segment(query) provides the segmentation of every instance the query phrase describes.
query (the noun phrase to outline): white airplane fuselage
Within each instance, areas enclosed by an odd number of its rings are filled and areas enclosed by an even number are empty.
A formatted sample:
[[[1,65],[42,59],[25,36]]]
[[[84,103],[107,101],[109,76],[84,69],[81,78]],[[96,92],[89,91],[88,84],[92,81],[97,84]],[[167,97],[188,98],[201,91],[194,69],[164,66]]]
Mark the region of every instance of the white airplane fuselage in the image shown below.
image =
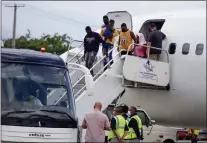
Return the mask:
[[[135,88],[126,88],[126,91],[120,100],[120,103],[124,103],[129,106],[134,105],[134,106],[138,105],[147,112],[152,119],[156,120],[157,124],[160,124],[177,127],[193,127],[206,128],[206,9],[201,9],[197,10],[189,9],[189,10],[166,12],[154,14],[140,15],[132,18],[133,31],[136,35],[140,30],[143,24],[144,23],[149,20],[164,19],[165,21],[161,29],[162,32],[165,33],[167,38],[163,42],[163,49],[167,51],[169,50],[169,45],[172,43],[176,43],[176,50],[174,54],[169,54],[170,78],[170,90],[158,90]],[[183,56],[182,52],[183,44],[188,43],[190,44],[189,54]],[[197,44],[204,44],[202,55],[196,55],[196,48]],[[125,14],[123,18],[123,22],[129,22],[129,16],[124,20]],[[114,16],[120,19],[118,20],[114,19],[116,25],[116,21],[121,21],[120,16],[122,15]],[[161,59],[166,59],[166,54],[162,53]],[[101,57],[102,55],[101,49],[99,49],[98,57]],[[119,28],[120,26],[116,27]]]
[[[167,39],[163,41],[163,49],[168,51],[170,43],[176,43],[176,50],[175,54],[169,54],[170,66],[170,91],[161,90],[157,90],[134,88],[127,88],[125,93],[121,99],[120,103],[125,103],[130,106],[131,105],[138,105],[145,109],[152,119],[156,120],[157,123],[173,126],[188,127],[195,127],[206,128],[206,15],[205,10],[192,10],[188,11],[184,11],[171,13],[166,13],[159,16],[152,16],[151,18],[147,16],[139,17],[139,16],[133,19],[133,31],[136,33],[140,29],[142,25],[146,20],[153,19],[165,19],[164,25],[160,30],[167,35]],[[185,55],[182,54],[182,47],[185,42],[190,44],[189,54]],[[196,46],[200,43],[204,45],[203,54],[201,55],[196,55]],[[164,53],[162,56],[166,56]]]

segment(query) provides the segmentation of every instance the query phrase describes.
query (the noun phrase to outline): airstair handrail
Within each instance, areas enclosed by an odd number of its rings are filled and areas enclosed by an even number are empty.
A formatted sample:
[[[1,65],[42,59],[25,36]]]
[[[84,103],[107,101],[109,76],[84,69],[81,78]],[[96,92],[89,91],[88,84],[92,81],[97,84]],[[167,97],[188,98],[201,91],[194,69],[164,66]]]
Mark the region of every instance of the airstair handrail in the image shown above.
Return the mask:
[[[117,56],[118,55],[123,51],[125,50],[121,49],[111,60],[109,60],[107,64],[100,70],[99,71],[93,78],[95,79],[100,72],[106,67],[110,64],[110,62],[114,60],[115,56],[116,58]],[[115,64],[115,63],[114,62],[114,64]]]
[[[150,46],[148,46],[144,45],[133,43],[128,47],[132,47],[133,48],[130,50],[134,50],[135,46],[142,46],[150,49],[154,49],[158,50],[163,51],[166,53],[167,57],[167,61],[169,64],[169,57],[168,52],[164,49],[154,47]],[[130,48],[128,48],[127,51],[127,56],[128,54]],[[149,57],[146,58],[149,59]],[[134,46],[133,47],[133,45],[134,45]]]
[[[72,40],[69,47],[68,48],[67,57],[68,58],[70,48],[73,42],[77,41],[78,42],[82,42],[78,47],[82,46],[83,45],[83,41],[77,40]],[[81,50],[70,59],[69,60],[67,58],[66,62],[67,63],[68,63],[73,59],[79,54],[82,53],[80,52],[84,50],[84,46]]]
[[[93,87],[94,83],[93,78],[89,70],[89,69],[82,65],[74,63],[70,63],[69,62],[68,67],[71,65],[74,65],[78,67],[80,68],[78,68],[70,67],[76,70],[80,70],[84,73],[85,81],[86,88],[88,93],[91,94],[92,92]]]
[[[112,60],[114,60],[115,56],[116,58],[117,56],[118,55],[123,51],[125,50],[123,49],[119,51],[107,64],[100,70],[99,71],[93,78],[94,80],[100,72],[106,67],[109,65]],[[82,87],[74,96],[76,99],[76,97],[86,86],[86,85]],[[94,82],[94,85],[100,78],[101,77],[97,78]],[[85,77],[83,75],[79,80],[82,80],[80,79]],[[117,64],[116,63],[115,61],[113,65]],[[75,84],[74,85],[75,87]]]
[[[103,58],[101,58],[97,63],[96,61],[96,65],[95,63],[90,70],[90,71],[99,63],[107,56],[105,55],[104,54]],[[115,49],[117,49],[119,47],[115,47],[110,50],[109,50],[108,54],[109,53]]]
[[[56,101],[54,105],[55,105],[65,96],[67,92],[63,92],[65,93]]]
[[[90,71],[88,70],[89,69],[84,66],[76,63],[68,63],[68,67],[71,66],[75,65],[76,66],[81,68],[75,68],[71,67],[76,70],[78,70],[76,69],[80,70],[86,74],[90,74]]]
[[[70,74],[69,74],[71,78],[76,72],[75,70],[72,70]],[[79,63],[82,65],[83,63],[84,62]],[[76,61],[76,63],[77,63],[77,62]]]
[[[86,89],[86,85],[84,85],[74,96],[76,100],[77,95],[83,90],[84,90],[85,87]]]
[[[84,46],[78,53],[74,55],[71,59],[67,60],[67,63],[71,61],[73,59],[84,50]],[[80,46],[79,44],[79,47],[83,45],[84,43],[84,41],[77,40],[73,40],[70,44],[69,48],[70,47],[72,43],[76,41],[81,42],[82,42]],[[70,50],[68,47],[68,54],[69,54],[69,50]],[[81,58],[83,57],[82,55]],[[100,43],[99,45],[101,45]],[[68,58],[68,55],[67,56]]]
[[[105,54],[99,61],[95,63],[89,71],[93,70],[93,68],[103,60],[106,56]],[[84,78],[84,74],[80,79],[79,77],[79,79],[75,84],[74,83],[72,87],[74,87]],[[108,53],[115,49],[117,47],[112,48],[111,51],[110,49]],[[106,67],[105,65],[104,68]],[[108,64],[107,63],[107,65],[108,65]],[[100,71],[101,71],[101,70],[100,69]]]

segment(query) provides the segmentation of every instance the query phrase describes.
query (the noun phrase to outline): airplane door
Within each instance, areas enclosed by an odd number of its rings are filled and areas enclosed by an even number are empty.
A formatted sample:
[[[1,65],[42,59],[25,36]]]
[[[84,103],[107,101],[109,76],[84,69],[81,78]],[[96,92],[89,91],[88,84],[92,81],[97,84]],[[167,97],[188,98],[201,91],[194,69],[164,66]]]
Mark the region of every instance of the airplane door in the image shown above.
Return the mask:
[[[120,29],[118,30],[122,29],[120,28],[122,23],[126,23],[127,26],[129,30],[132,30],[133,26],[132,25],[132,18],[131,14],[126,11],[114,11],[112,12],[108,12],[107,15],[109,19],[113,19],[115,22],[115,28]]]

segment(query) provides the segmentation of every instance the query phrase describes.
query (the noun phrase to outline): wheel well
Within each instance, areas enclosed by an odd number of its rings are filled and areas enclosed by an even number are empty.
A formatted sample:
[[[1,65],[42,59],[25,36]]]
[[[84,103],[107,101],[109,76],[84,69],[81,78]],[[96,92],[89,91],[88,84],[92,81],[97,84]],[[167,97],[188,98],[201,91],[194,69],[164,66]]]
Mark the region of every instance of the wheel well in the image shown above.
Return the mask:
[[[171,139],[167,139],[162,142],[164,143],[173,143],[175,142]]]

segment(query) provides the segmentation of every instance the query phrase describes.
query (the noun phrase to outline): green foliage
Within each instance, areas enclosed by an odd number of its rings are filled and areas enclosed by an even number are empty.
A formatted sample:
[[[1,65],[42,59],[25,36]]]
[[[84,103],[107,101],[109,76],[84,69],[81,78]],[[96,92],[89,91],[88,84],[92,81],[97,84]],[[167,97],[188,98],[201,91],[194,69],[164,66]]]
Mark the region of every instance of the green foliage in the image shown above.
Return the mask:
[[[41,47],[45,47],[47,52],[54,53],[55,53],[58,55],[60,55],[68,50],[69,45],[72,39],[70,39],[72,38],[66,35],[68,34],[60,35],[57,33],[53,34],[55,35],[44,34],[39,38],[31,38],[31,34],[30,30],[27,30],[27,33],[23,36],[20,37],[16,39],[16,48],[19,49],[29,49],[33,50],[40,51]],[[12,43],[12,39],[8,39],[4,41],[4,47],[7,48],[11,48]]]

